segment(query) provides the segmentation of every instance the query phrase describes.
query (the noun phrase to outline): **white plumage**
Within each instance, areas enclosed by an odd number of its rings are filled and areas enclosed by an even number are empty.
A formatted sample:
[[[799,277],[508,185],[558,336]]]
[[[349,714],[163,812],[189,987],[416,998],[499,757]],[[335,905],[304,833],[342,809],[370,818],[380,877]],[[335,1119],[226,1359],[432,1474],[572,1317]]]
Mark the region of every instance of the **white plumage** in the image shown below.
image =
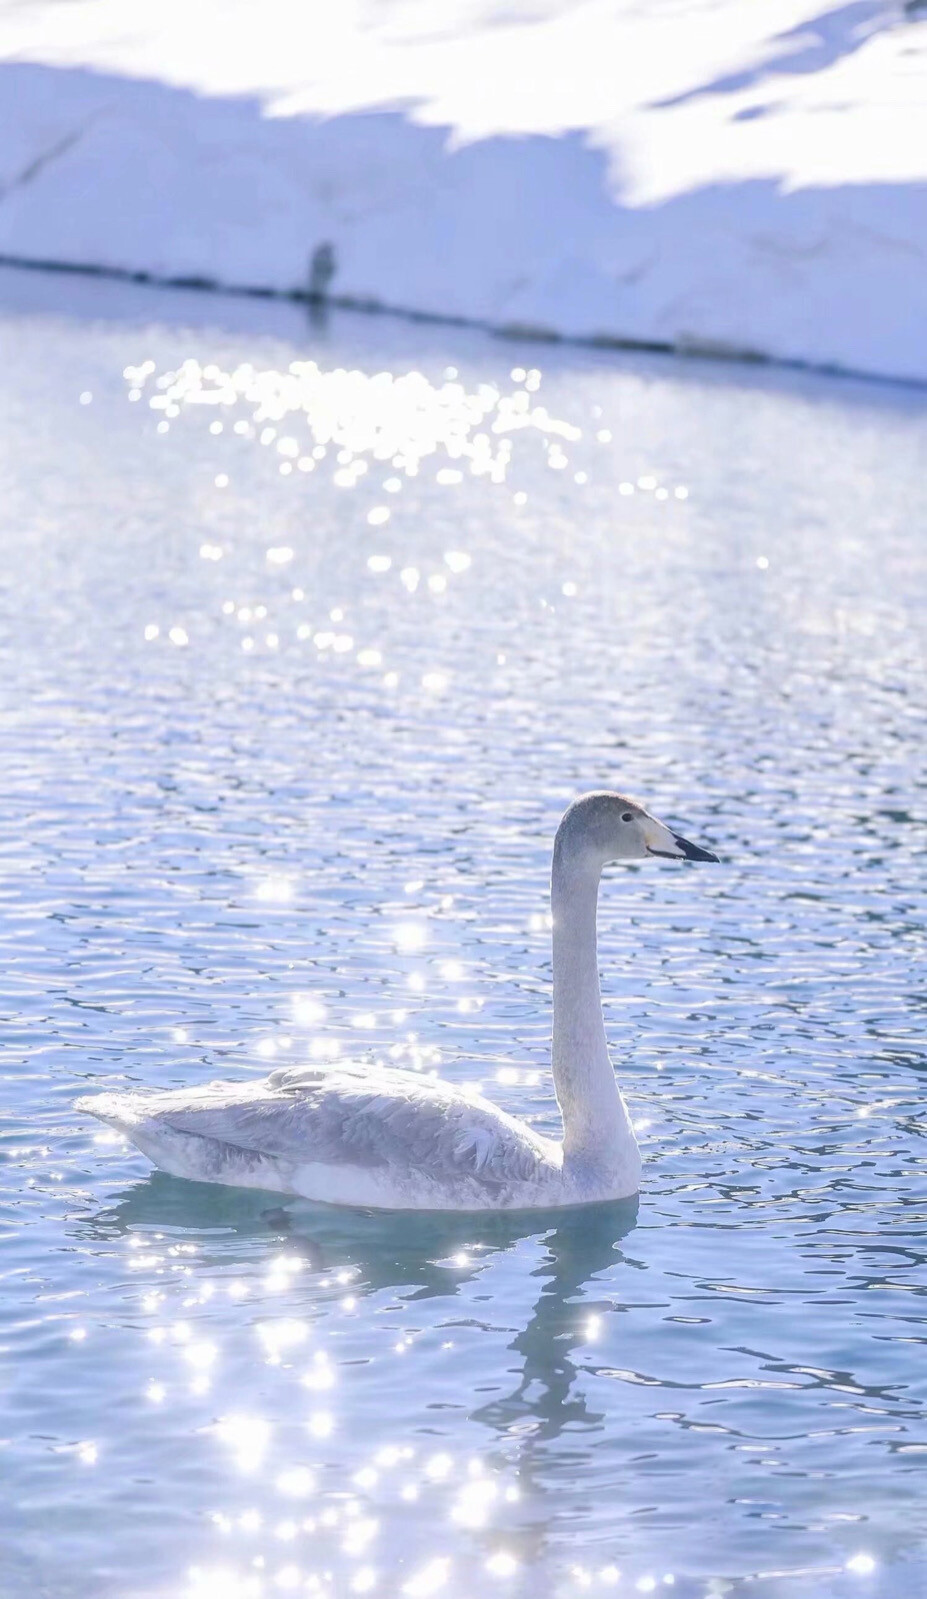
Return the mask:
[[[253,1084],[212,1083],[200,1089],[111,1095],[79,1101],[78,1105],[123,1131],[157,1165],[177,1176],[291,1193],[332,1202],[416,1209],[508,1207],[529,1202],[548,1172],[559,1171],[558,1146],[475,1094],[401,1070],[340,1065],[329,1068],[282,1069]],[[452,1207],[445,1203],[451,1188],[456,1201]]]
[[[554,915],[554,1078],[564,1122],[563,1143],[544,1138],[476,1093],[396,1069],[348,1065],[284,1069],[252,1084],[212,1083],[198,1089],[110,1094],[78,1100],[77,1107],[118,1128],[161,1169],[180,1177],[301,1195],[314,1200],[379,1208],[465,1211],[548,1207],[627,1197],[637,1192],[641,1157],[608,1057],[599,991],[595,934],[596,900],[601,869],[607,861],[655,854],[694,859],[716,858],[677,836],[624,796],[609,793],[585,796],[566,812],[555,841],[552,888]]]

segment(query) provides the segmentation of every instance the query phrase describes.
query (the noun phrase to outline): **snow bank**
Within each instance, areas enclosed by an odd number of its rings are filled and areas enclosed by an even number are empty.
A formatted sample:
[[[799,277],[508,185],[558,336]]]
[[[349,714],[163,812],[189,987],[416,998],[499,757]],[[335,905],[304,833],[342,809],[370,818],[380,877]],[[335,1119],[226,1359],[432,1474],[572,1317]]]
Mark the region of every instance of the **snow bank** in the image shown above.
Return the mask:
[[[0,255],[17,260],[75,264],[277,292],[323,289],[340,298],[485,323],[497,328],[755,354],[927,381],[927,22],[910,21],[884,0],[592,0],[398,0],[376,7],[361,0],[133,0],[35,0],[0,6]]]

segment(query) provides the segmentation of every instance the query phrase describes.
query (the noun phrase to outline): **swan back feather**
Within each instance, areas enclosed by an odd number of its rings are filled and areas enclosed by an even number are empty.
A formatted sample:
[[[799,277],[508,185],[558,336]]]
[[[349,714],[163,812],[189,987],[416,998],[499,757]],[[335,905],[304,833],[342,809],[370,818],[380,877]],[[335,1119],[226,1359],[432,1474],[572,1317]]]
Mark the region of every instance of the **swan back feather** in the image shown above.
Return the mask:
[[[238,1182],[304,1193],[314,1199],[342,1198],[345,1185],[353,1183],[358,1203],[387,1203],[442,1208],[476,1208],[514,1204],[520,1189],[530,1192],[552,1174],[557,1148],[476,1094],[396,1069],[340,1065],[277,1070],[256,1084],[213,1083],[194,1090],[108,1095],[81,1100],[78,1106],[119,1128],[162,1167],[179,1175]]]

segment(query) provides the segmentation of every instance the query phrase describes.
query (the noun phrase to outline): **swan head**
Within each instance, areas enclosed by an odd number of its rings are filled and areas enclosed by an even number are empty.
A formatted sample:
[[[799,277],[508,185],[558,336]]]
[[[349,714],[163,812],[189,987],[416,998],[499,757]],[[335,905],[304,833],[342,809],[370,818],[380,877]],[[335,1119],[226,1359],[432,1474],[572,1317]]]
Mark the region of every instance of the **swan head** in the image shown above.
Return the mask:
[[[584,795],[570,806],[562,819],[555,841],[555,855],[586,863],[598,870],[608,863],[625,860],[641,860],[653,857],[684,860],[717,862],[718,858],[714,853],[688,840],[649,814],[640,804],[617,792],[603,791]]]

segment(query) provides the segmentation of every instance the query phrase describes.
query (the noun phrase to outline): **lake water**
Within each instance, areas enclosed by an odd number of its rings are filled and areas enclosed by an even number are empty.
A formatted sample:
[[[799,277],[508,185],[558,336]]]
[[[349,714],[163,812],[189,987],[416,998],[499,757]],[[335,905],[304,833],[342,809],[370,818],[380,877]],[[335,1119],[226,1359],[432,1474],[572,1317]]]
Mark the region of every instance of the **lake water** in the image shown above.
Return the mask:
[[[911,1599],[927,1590],[923,1034],[927,399],[877,385],[500,342],[469,333],[346,316],[314,327],[296,310],[13,274],[3,278],[2,790],[3,1225],[0,1555],[3,1599],[270,1599],[287,1594],[407,1599],[660,1593],[766,1599]],[[623,787],[724,859],[719,867],[631,866],[609,872],[600,903],[600,953],[609,1036],[646,1156],[640,1205],[507,1219],[375,1216],[174,1181],[71,1108],[87,1089],[247,1080],[276,1064],[348,1054],[468,1081],[553,1134],[547,869],[554,826],[571,795],[601,785]]]

